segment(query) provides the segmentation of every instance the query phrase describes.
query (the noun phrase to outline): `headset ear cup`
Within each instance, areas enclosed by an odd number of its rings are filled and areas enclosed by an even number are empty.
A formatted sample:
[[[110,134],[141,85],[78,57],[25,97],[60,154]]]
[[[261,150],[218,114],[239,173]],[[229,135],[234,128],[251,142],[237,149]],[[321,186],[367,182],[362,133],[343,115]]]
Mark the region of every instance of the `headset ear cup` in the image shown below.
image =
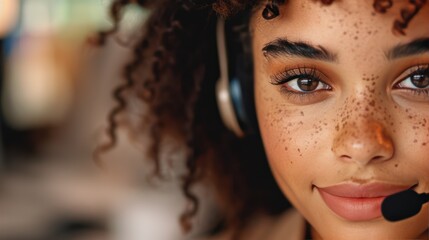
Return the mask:
[[[239,137],[243,137],[244,133],[240,126],[235,110],[234,102],[233,98],[237,96],[232,96],[230,89],[229,82],[221,79],[216,83],[216,94],[217,102],[221,117],[226,127],[235,133]]]
[[[227,46],[225,26],[225,22],[223,18],[218,18],[217,22],[216,31],[216,37],[220,77],[216,84],[216,96],[218,107],[220,114],[225,126],[232,131],[238,136],[241,137],[245,135],[241,128],[239,124],[231,97],[229,82],[229,78],[230,70],[228,65],[229,61],[227,53]]]
[[[220,77],[216,85],[216,93],[218,106],[222,120],[227,127],[240,137],[258,132],[254,105],[253,82],[253,72],[251,52],[249,48],[245,43],[251,41],[248,39],[242,39],[227,25],[223,19],[219,18],[216,30]],[[243,47],[245,44],[248,48]],[[230,53],[227,49],[231,49]]]
[[[257,134],[258,130],[255,106],[254,101],[253,70],[251,54],[243,51],[237,54],[235,58],[235,76],[230,81],[231,94],[237,97],[232,97],[234,104],[239,123],[245,135],[250,135]]]

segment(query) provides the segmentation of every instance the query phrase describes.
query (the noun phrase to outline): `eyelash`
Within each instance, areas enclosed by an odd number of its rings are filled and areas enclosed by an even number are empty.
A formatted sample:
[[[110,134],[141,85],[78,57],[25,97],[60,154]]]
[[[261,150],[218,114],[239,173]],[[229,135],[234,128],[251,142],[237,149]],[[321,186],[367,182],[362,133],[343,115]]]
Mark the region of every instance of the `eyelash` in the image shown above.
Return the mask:
[[[416,86],[415,90],[414,88],[400,87],[401,82],[402,83],[409,78],[416,75],[421,75],[425,76],[429,78],[429,64],[425,64],[427,65],[419,65],[415,67],[409,69],[410,73],[399,81],[394,86],[395,89],[399,89],[408,91],[413,94],[417,96],[426,95],[424,96],[429,96],[429,88],[422,88],[420,89]]]
[[[272,80],[272,84],[276,85],[280,85],[285,83],[296,78],[303,77],[309,77],[318,80],[320,80],[319,74],[317,74],[315,69],[314,68],[306,67],[298,67],[298,68],[286,70],[278,74],[272,76],[271,78]]]
[[[322,79],[324,77],[322,73],[317,70],[313,67],[309,67],[303,66],[304,67],[299,67],[292,69],[288,69],[278,74],[271,76],[271,84],[276,85],[281,85],[280,90],[288,97],[293,97],[298,98],[303,101],[313,96],[322,92],[321,90],[303,91],[294,91],[287,88],[284,84],[296,79],[308,79],[317,81],[320,85],[321,83],[329,88],[323,90],[331,90],[332,88],[331,86],[325,83]]]
[[[308,102],[319,94],[332,90],[332,87],[323,81],[322,78],[326,78],[323,74],[313,67],[302,66],[292,69],[287,69],[280,73],[275,75],[271,76],[271,84],[281,86],[280,91],[286,95],[290,99],[296,101],[303,102]],[[407,91],[416,96],[429,97],[429,87],[420,89],[413,84],[416,88],[405,87],[401,86],[406,81],[410,78],[417,75],[421,75],[429,78],[429,64],[412,67],[407,70],[409,73],[392,87],[399,90]],[[308,79],[313,80],[318,82],[318,84],[322,84],[326,87],[323,89],[319,89],[308,91],[294,91],[284,85],[292,80],[296,80],[298,79]]]

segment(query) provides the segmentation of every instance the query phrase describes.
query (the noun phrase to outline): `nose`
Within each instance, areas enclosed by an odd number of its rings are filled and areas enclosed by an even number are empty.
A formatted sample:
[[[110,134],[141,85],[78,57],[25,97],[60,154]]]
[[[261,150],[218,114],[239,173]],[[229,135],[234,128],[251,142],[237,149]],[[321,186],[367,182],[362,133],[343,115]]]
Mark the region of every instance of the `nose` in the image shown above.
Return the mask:
[[[337,158],[346,161],[350,161],[365,165],[372,163],[385,161],[392,158],[394,151],[394,146],[392,140],[381,123],[379,122],[365,119],[359,122],[346,123],[338,132],[333,142],[332,149]]]

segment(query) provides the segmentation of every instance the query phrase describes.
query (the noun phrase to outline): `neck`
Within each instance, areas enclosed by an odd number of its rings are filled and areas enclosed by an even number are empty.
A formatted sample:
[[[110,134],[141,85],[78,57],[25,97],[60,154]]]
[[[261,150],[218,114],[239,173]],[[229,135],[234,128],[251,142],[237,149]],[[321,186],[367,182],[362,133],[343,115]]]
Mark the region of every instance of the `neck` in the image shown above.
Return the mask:
[[[311,239],[316,240],[322,240],[322,238],[318,232],[310,225],[311,229],[310,231],[311,235]]]
[[[419,235],[421,236],[417,238],[423,240],[428,240],[429,238],[429,229],[425,229],[427,230],[423,232],[423,234]]]

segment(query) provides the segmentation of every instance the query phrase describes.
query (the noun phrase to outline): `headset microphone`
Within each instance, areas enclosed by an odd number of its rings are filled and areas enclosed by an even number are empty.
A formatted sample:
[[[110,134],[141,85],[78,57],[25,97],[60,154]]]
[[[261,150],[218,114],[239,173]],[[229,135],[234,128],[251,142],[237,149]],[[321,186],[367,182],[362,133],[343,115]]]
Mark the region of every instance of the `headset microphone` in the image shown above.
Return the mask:
[[[419,194],[411,189],[409,189],[386,197],[382,203],[381,208],[382,213],[385,219],[389,221],[399,221],[411,217],[415,215],[420,211],[423,204],[429,201],[429,193],[423,193]]]

